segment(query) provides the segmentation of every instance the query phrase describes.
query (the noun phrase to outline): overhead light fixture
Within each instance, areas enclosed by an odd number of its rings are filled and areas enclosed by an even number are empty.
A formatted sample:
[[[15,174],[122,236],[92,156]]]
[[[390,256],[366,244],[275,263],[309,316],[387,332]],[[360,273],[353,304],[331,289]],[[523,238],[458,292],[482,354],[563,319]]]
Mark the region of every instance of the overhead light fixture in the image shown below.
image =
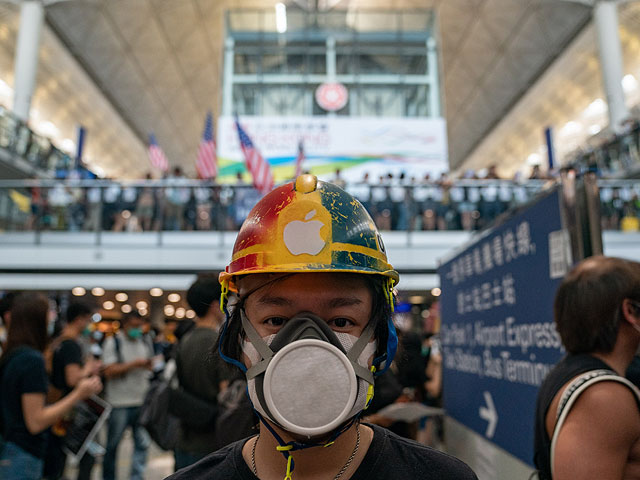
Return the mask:
[[[127,294],[123,292],[120,292],[115,295],[115,299],[120,302],[124,302],[128,300],[128,296]]]
[[[598,134],[601,130],[601,129],[600,125],[596,124],[595,124],[593,125],[592,125],[588,128],[588,132],[590,135],[594,135]]]
[[[167,316],[173,316],[175,312],[175,308],[173,305],[167,304],[164,308],[164,314]]]
[[[146,316],[148,314],[148,310],[146,308],[142,308],[138,310],[138,313],[142,316]]]
[[[14,91],[6,82],[1,79],[0,80],[0,96],[8,97],[12,97],[14,93]]]
[[[163,295],[163,291],[161,288],[155,287],[153,288],[151,288],[149,292],[151,296],[156,297],[162,296]]]
[[[586,108],[584,113],[588,116],[595,116],[600,115],[605,113],[607,109],[607,106],[602,98],[597,98],[591,102],[587,108]]]
[[[97,296],[102,296],[105,294],[105,290],[101,287],[94,287],[91,291],[92,295]]]
[[[45,121],[38,124],[37,127],[38,133],[46,137],[57,137],[59,134],[59,130],[51,121]]]
[[[623,89],[625,93],[630,93],[637,89],[638,87],[638,82],[635,77],[631,74],[628,74],[623,77],[622,82]]]
[[[431,289],[431,295],[435,297],[439,297],[441,294],[441,290],[439,287],[435,287]]]
[[[527,161],[528,165],[538,165],[540,164],[542,160],[542,156],[538,153],[532,153],[527,157]]]
[[[105,301],[103,304],[103,308],[106,310],[112,310],[115,306],[114,302],[110,301]]]
[[[62,149],[68,153],[70,153],[74,151],[76,147],[76,145],[74,141],[68,138],[63,140],[62,139],[61,145]]]
[[[176,318],[181,319],[185,317],[185,312],[186,314],[185,308],[181,307],[180,307],[175,310],[175,314]]]
[[[565,136],[570,136],[579,133],[582,129],[583,128],[581,124],[575,121],[569,121],[564,125],[560,131],[561,134]]]
[[[424,302],[424,297],[419,295],[416,295],[409,297],[409,303],[414,304],[420,304]]]
[[[282,3],[278,3],[275,5],[276,21],[276,29],[278,33],[283,33],[287,31],[287,27],[286,6]]]
[[[101,321],[102,320],[102,316],[98,313],[94,313],[91,318],[92,322],[97,323]]]
[[[105,177],[106,173],[104,169],[98,165],[92,165],[92,169],[96,175],[100,178],[101,178]]]
[[[81,287],[77,286],[79,287],[74,287],[72,290],[72,294],[75,296],[82,296],[86,294],[86,292],[85,288]]]
[[[148,305],[146,301],[142,300],[136,303],[136,308],[140,309],[139,310],[143,309],[147,309]]]
[[[190,319],[195,318],[196,315],[194,311],[190,309],[186,311],[186,318]]]
[[[127,304],[125,304],[121,306],[121,311],[124,313],[129,313],[133,310],[132,309],[131,305]]]
[[[172,293],[167,296],[168,300],[173,303],[180,301],[181,298],[179,294],[175,293]]]

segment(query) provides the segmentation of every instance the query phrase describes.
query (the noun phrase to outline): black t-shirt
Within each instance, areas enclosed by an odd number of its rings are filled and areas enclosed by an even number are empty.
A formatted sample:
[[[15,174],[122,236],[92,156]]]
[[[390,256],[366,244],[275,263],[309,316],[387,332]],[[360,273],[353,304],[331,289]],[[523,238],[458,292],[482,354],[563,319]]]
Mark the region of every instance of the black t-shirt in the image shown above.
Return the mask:
[[[631,381],[635,385],[640,388],[640,356],[635,355],[631,363],[627,369],[625,373],[625,377]]]
[[[73,387],[66,384],[66,380],[65,371],[67,365],[76,364],[83,367],[83,356],[82,349],[79,343],[72,339],[68,339],[61,342],[53,353],[52,364],[51,381],[54,386],[62,391],[65,395],[71,391]]]
[[[37,393],[47,394],[48,382],[43,355],[35,349],[25,347],[14,355],[3,368],[0,386],[0,406],[4,427],[4,439],[14,443],[27,452],[39,458],[44,458],[46,449],[47,437],[46,431],[35,435],[30,434],[26,427],[22,410],[22,394]]]
[[[477,480],[476,476],[470,468],[460,460],[421,444],[398,436],[378,426],[366,424],[375,431],[373,440],[361,464],[352,476],[350,480]],[[245,438],[209,455],[199,462],[176,473],[167,478],[171,480],[231,480],[257,480],[242,456],[242,448],[246,441]]]

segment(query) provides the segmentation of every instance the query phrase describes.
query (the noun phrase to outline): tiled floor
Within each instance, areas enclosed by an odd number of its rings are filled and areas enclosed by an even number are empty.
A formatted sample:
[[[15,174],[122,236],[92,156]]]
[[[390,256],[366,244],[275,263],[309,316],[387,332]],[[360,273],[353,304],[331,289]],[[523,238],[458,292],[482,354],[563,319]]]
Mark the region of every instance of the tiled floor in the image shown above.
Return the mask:
[[[145,480],[162,480],[173,472],[174,460],[173,453],[164,451],[152,443],[149,452]],[[129,476],[133,444],[131,433],[127,430],[118,451],[118,480],[128,480]],[[92,480],[101,480],[102,476],[101,459],[98,459],[92,473]],[[65,479],[70,480],[75,480],[76,476],[76,469],[72,466],[68,466],[65,475]]]

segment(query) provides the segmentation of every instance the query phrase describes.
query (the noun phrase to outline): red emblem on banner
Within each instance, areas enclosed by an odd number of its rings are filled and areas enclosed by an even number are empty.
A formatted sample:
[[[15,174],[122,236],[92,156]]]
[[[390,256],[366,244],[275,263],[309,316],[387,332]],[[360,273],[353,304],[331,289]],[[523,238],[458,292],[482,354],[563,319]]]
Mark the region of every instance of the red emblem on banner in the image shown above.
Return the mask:
[[[342,109],[346,104],[348,100],[348,90],[343,84],[337,83],[323,83],[315,90],[315,99],[319,106],[328,111],[336,111]]]

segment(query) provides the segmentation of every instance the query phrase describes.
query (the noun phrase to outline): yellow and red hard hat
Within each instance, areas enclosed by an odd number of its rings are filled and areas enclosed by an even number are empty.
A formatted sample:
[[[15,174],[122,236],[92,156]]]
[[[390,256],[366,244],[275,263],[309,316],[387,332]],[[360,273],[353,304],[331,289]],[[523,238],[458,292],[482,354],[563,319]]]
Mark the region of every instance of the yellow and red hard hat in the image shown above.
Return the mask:
[[[224,290],[236,290],[235,279],[239,276],[258,273],[340,272],[375,274],[387,277],[390,290],[398,281],[399,275],[388,262],[382,239],[372,219],[360,202],[351,195],[335,185],[318,180],[314,175],[305,174],[298,177],[294,181],[277,187],[260,200],[251,211],[240,229],[234,247],[231,261],[219,278]]]

